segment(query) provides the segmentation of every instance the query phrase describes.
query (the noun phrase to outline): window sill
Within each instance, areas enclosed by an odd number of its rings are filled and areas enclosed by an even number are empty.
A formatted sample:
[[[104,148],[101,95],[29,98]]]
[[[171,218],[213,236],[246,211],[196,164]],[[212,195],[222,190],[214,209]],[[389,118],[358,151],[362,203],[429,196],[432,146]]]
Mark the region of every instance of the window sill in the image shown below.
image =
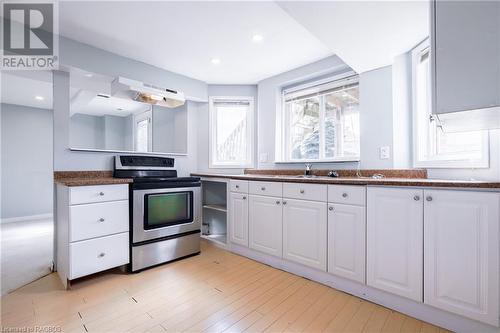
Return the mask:
[[[241,169],[250,168],[254,168],[254,165],[252,164],[239,165],[229,164],[228,165],[222,164],[218,164],[214,165],[209,165],[209,169]]]
[[[442,169],[485,169],[489,168],[489,160],[468,161],[466,160],[429,160],[423,161],[414,162],[414,168],[426,168],[433,169],[431,168]]]

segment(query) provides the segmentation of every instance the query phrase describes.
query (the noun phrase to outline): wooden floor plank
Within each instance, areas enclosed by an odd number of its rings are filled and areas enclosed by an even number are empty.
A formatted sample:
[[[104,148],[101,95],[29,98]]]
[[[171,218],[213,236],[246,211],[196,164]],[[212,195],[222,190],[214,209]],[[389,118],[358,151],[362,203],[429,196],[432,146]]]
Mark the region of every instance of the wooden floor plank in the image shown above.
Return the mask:
[[[204,332],[354,332],[400,332],[444,333],[448,331],[306,279],[271,267],[202,242],[202,251],[200,255],[150,269],[137,274],[125,274],[116,269],[87,277],[73,283],[72,290],[65,290],[56,274],[51,274],[1,298],[1,308],[0,319],[2,327],[32,327],[36,325],[60,327],[62,332]]]

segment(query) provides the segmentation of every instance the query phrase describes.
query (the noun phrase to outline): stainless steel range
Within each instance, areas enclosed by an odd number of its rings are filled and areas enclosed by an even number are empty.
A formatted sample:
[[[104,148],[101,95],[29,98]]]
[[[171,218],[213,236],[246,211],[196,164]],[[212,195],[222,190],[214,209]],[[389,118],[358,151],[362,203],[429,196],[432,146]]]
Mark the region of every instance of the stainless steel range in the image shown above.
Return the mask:
[[[133,272],[173,260],[200,253],[200,235],[201,221],[200,206],[201,200],[200,177],[177,177],[173,158],[134,155],[130,156],[115,156],[114,177],[123,178],[133,178],[133,183],[130,184],[130,222],[131,238],[130,242],[131,260],[131,271]]]

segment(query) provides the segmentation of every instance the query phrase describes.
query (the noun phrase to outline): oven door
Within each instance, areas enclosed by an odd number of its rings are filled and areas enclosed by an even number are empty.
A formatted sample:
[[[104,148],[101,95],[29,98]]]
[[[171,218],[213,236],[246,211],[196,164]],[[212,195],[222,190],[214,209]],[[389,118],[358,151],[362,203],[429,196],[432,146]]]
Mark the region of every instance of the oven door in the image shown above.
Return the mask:
[[[133,243],[147,241],[192,231],[200,230],[201,226],[200,207],[201,194],[200,187],[187,187],[183,188],[171,188],[157,189],[133,190]]]

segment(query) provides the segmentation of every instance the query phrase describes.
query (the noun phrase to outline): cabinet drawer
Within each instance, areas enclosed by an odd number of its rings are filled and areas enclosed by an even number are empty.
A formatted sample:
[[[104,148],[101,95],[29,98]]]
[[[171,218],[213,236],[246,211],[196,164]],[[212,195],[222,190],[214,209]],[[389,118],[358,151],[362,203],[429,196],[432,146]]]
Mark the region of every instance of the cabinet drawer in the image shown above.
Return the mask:
[[[363,186],[357,186],[335,185],[328,185],[328,202],[335,203],[346,204],[359,205],[364,206],[366,203],[366,188]]]
[[[84,186],[70,187],[70,205],[89,203],[93,203],[110,201],[123,200],[128,200],[128,184],[119,184],[117,185],[106,185],[88,186]]]
[[[287,183],[283,183],[283,198],[289,198],[327,202],[327,185],[313,184]]]
[[[249,183],[249,193],[251,194],[269,196],[282,197],[282,183],[278,182],[258,182],[252,181],[250,182]]]
[[[73,279],[122,265],[129,263],[129,232],[87,240],[82,241],[70,244],[69,250],[70,260],[70,267],[69,280]]]
[[[236,180],[231,180],[230,183],[230,191],[233,192],[244,193],[248,193],[248,181]]]
[[[104,236],[129,231],[129,219],[128,200],[122,200],[116,201],[70,206],[70,242],[78,241],[86,239]]]

